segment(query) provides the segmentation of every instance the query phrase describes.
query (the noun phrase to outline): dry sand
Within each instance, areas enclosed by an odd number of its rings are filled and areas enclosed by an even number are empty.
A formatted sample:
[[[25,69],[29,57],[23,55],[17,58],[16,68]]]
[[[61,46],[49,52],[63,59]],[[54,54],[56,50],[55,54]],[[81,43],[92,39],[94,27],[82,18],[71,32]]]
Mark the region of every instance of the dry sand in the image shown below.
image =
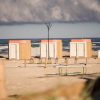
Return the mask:
[[[60,85],[68,85],[73,84],[77,82],[83,81],[83,82],[86,80],[82,79],[81,80],[82,75],[72,76],[59,76],[58,73],[58,68],[54,67],[52,66],[54,65],[48,65],[48,67],[46,68],[42,67],[45,65],[41,64],[27,64],[27,67],[25,67],[22,61],[10,61],[6,60],[5,62],[5,66],[6,82],[6,86],[8,94],[8,95],[21,94],[33,93],[47,91],[45,90],[51,89]],[[87,74],[91,74],[92,75],[94,73],[100,73],[100,64],[96,64],[98,63],[97,62],[99,63],[100,61],[100,59],[94,59],[90,58],[92,59],[88,59],[88,64],[86,65],[87,67]],[[81,74],[83,70],[81,66],[83,65],[78,64],[74,66],[79,66],[81,67],[75,68],[68,68],[68,73],[81,72]],[[78,61],[78,63],[82,61],[83,61],[84,62],[83,58],[78,60],[82,60],[80,61]],[[69,63],[72,62],[73,59],[70,59]],[[63,69],[63,73],[65,70],[66,69]],[[71,66],[73,65],[68,65]],[[98,75],[99,77],[99,74]]]

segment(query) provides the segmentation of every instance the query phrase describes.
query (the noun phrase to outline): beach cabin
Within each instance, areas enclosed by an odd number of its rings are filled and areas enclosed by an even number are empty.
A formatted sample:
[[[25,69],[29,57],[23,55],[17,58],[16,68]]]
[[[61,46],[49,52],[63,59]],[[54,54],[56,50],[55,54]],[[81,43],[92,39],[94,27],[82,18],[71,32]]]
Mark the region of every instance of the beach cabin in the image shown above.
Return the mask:
[[[92,43],[90,39],[72,39],[70,43],[70,57],[92,57]]]
[[[58,59],[62,58],[62,41],[60,40],[49,40],[49,51],[48,48],[48,40],[41,40],[40,45],[40,57],[42,58],[46,58],[47,57],[48,59],[48,50],[49,52],[49,57],[52,58],[58,58]]]
[[[22,60],[26,59],[30,59],[31,57],[31,40],[9,40],[9,59],[15,59],[17,60],[24,59]]]

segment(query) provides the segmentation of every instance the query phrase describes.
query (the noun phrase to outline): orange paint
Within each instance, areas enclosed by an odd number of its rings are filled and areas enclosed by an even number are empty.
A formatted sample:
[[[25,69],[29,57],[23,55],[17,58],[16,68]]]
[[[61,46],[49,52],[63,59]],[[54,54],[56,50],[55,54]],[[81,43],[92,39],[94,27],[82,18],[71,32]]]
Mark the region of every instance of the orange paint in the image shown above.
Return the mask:
[[[89,39],[72,39],[71,42],[91,42],[91,40]]]
[[[41,40],[41,42],[48,42],[48,40]],[[55,42],[57,40],[49,40],[49,42]]]
[[[25,43],[30,42],[30,40],[9,40],[9,43]]]

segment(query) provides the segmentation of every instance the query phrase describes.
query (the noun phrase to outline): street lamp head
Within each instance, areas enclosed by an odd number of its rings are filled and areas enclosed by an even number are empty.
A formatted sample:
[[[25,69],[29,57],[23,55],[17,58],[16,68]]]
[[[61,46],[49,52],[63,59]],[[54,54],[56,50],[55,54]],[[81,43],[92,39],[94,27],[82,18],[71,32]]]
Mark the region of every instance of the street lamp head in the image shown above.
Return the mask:
[[[49,21],[48,23],[45,23],[45,24],[48,29],[49,31],[50,29],[52,26],[52,25]]]

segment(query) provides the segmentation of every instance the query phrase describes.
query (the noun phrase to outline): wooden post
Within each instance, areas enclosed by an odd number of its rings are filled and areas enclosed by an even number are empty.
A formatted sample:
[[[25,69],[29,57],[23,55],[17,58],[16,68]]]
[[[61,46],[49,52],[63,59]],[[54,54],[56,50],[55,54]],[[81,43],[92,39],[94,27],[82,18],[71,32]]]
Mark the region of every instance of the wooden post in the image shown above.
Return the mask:
[[[48,57],[49,57],[47,53],[47,44],[46,46],[46,54],[45,63],[45,67],[44,68],[48,67],[47,66],[48,61]]]
[[[73,63],[77,64],[77,59],[79,58],[75,57],[75,62]]]
[[[48,60],[46,56],[45,61],[45,67],[44,68],[48,67],[47,66],[47,64]]]
[[[6,98],[6,92],[5,83],[4,70],[4,65],[2,60],[0,60],[0,100],[5,100]]]
[[[24,63],[24,64],[26,68],[26,63],[27,63],[25,58]]]
[[[66,56],[65,61],[66,65],[68,65],[68,58]]]
[[[87,63],[88,58],[86,56],[86,66],[88,62]]]
[[[68,62],[68,58],[66,56],[65,60],[66,66],[66,76],[67,74],[67,70]]]

